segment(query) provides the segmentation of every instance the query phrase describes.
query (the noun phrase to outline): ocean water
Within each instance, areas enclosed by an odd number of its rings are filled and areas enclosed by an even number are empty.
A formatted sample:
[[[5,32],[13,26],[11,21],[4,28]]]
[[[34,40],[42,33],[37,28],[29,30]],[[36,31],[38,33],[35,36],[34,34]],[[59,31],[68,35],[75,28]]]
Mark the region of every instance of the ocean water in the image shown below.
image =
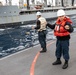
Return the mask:
[[[14,53],[25,49],[31,47],[35,46],[35,45],[39,44],[37,31],[35,30],[33,30],[31,29],[32,25],[26,25],[22,26],[14,28],[10,28],[0,29],[0,58],[1,58]],[[50,40],[56,39],[54,35],[53,36],[53,31],[52,30],[48,28],[47,31],[48,32],[47,35],[47,41]],[[76,26],[75,23],[76,25],[76,16],[74,15],[75,16],[71,16],[71,18],[73,22],[73,26]],[[54,23],[55,21],[56,20],[51,21],[53,20],[49,21],[49,22]],[[76,32],[76,29],[75,30]]]

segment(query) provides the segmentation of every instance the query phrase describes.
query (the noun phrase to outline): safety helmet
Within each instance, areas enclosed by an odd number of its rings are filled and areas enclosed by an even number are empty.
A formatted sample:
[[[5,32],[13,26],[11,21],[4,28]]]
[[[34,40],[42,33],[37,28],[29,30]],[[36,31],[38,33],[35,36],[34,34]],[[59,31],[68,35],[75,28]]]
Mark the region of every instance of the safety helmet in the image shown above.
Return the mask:
[[[36,15],[41,15],[41,12],[37,12]]]
[[[61,16],[65,15],[65,11],[61,9],[57,11],[57,16]]]

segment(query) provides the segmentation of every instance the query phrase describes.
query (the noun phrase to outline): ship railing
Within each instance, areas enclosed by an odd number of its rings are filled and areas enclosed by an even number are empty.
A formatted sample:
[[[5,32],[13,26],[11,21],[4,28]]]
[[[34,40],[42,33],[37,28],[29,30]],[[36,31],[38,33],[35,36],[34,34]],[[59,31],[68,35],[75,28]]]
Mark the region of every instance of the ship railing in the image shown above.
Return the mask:
[[[60,7],[56,8],[55,7],[51,8],[40,9],[28,10],[22,10],[18,13],[21,15],[29,14],[33,14],[39,11],[43,13],[46,12],[44,13],[49,12],[55,12],[59,9],[70,10],[76,10],[76,7]]]

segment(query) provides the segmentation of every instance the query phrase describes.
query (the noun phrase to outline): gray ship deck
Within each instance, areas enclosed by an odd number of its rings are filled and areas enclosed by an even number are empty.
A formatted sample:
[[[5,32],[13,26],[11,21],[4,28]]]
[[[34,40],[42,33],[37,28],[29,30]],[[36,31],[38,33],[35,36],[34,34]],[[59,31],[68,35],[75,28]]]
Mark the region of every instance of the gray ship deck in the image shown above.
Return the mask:
[[[40,45],[30,48],[26,50],[24,50],[20,52],[14,54],[1,59],[0,60],[0,75],[76,75],[76,52],[75,48],[76,42],[75,44],[76,36],[76,32],[75,32],[71,34],[70,47],[70,56],[69,67],[65,70],[62,69],[62,66],[64,62],[63,57],[62,59],[62,63],[63,61],[62,65],[53,66],[52,63],[54,60],[55,62],[55,54],[54,56],[55,48],[55,42],[56,44],[55,39],[53,42],[52,40],[46,44],[48,44],[48,51],[45,53],[41,53],[41,54],[39,53],[40,47]]]

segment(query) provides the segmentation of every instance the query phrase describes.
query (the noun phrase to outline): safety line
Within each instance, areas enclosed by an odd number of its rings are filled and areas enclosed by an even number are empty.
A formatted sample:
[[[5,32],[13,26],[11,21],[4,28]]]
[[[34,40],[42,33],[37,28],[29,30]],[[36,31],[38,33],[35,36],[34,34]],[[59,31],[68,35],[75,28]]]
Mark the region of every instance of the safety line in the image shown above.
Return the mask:
[[[36,62],[40,54],[40,52],[38,52],[35,57],[32,63],[30,70],[30,75],[34,75],[34,72],[35,68],[34,70]],[[47,44],[47,47],[54,43],[55,41],[50,42],[52,43]]]

